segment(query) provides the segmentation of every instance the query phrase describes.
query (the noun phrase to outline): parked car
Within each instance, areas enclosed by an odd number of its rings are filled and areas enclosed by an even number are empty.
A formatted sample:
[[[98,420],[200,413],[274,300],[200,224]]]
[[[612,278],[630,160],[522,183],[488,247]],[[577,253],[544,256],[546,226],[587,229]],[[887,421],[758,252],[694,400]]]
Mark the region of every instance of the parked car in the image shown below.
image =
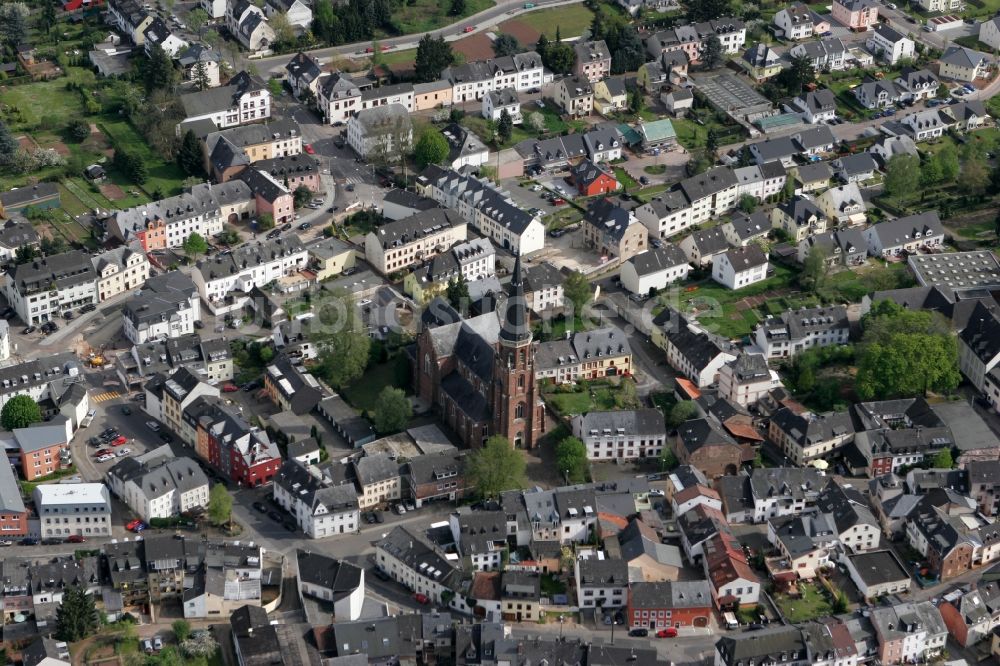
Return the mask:
[[[128,416],[132,414],[132,410],[131,409],[128,405],[124,405],[121,409],[121,413],[124,415]]]
[[[470,33],[474,31],[475,27],[471,25],[470,26],[466,26],[463,30],[464,33]]]
[[[407,512],[406,511],[405,507],[401,504],[397,504],[394,508],[395,512],[399,515],[403,515]]]
[[[125,447],[121,449],[116,453],[116,457],[124,457],[130,454],[131,454],[131,449],[127,447]]]
[[[303,148],[306,153],[310,155],[314,155],[315,151],[311,144],[305,144],[304,143]]]
[[[160,424],[155,421],[149,420],[145,424],[151,431],[158,432],[160,429]]]
[[[23,330],[23,334],[26,335],[33,333],[37,330],[35,326],[31,325],[33,326],[29,326]]]
[[[158,651],[163,648],[163,643],[161,637],[157,636],[153,640],[153,644],[154,650]]]
[[[415,593],[414,598],[417,602],[421,604],[426,605],[430,603],[430,599],[425,595],[421,593]]]
[[[228,393],[233,392],[238,392],[240,388],[230,382],[222,386],[222,392]]]
[[[72,311],[66,310],[62,315],[65,320],[71,320],[75,317]]]
[[[311,227],[311,223],[307,222],[302,222],[298,227],[299,230],[304,231],[310,228]]]
[[[27,537],[22,539],[19,543],[23,546],[33,546],[39,544],[39,540],[37,538]]]
[[[89,303],[80,308],[80,313],[88,313],[96,310],[96,305],[92,303]]]
[[[67,543],[83,543],[87,540],[83,536],[78,534],[74,534],[69,536],[66,540]]]
[[[134,531],[137,526],[143,522],[139,519],[134,519],[126,524],[126,529],[129,531]]]
[[[281,514],[274,510],[270,510],[267,515],[273,520],[280,522],[284,519]]]
[[[672,627],[669,627],[664,629],[657,631],[656,636],[659,638],[672,638],[677,636],[678,632],[676,628]]]
[[[111,446],[117,447],[125,444],[129,440],[123,436],[119,436],[110,442]]]
[[[254,509],[261,513],[265,513],[268,511],[264,504],[259,501],[255,501],[252,505]]]
[[[147,654],[153,654],[153,644],[151,639],[145,639],[142,644],[143,651]]]
[[[642,628],[634,628],[629,631],[629,636],[636,637],[647,637],[649,632],[648,633],[648,629]]]
[[[166,432],[160,432],[158,435],[161,440],[166,443],[171,443],[173,440],[173,436]]]
[[[113,454],[106,454],[100,456],[96,458],[96,462],[101,463],[116,459]]]
[[[0,547],[13,546],[14,542],[11,540],[0,540]]]

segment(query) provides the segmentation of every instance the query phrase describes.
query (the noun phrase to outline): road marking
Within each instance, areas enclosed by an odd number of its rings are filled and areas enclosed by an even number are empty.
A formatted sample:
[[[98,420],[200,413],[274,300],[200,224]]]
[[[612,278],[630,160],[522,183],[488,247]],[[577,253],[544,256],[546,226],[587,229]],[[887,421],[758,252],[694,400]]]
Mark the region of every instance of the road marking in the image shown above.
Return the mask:
[[[121,396],[121,393],[114,391],[105,392],[92,397],[93,401],[98,403],[107,401],[115,399]]]

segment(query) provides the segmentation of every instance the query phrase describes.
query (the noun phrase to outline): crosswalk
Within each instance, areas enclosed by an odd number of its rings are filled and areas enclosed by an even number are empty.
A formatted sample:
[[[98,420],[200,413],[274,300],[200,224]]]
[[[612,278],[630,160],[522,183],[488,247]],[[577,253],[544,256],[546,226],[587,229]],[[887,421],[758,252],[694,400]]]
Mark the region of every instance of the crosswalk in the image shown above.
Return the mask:
[[[114,391],[108,391],[96,395],[91,398],[92,401],[98,403],[104,402],[115,399],[121,396],[121,393]]]

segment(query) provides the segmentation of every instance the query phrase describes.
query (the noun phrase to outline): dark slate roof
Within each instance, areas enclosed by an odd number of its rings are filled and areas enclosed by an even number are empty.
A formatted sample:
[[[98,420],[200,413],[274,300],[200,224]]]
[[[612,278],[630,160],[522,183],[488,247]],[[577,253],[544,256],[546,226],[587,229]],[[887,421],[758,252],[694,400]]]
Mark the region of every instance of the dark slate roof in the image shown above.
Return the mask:
[[[429,234],[445,227],[452,227],[466,224],[465,220],[455,210],[442,208],[433,208],[418,213],[414,215],[384,224],[378,227],[372,232],[384,248],[394,247],[398,245],[404,245],[423,235]]]
[[[580,416],[580,428],[583,435],[595,432],[599,434],[607,430],[614,432],[622,429],[627,435],[646,436],[666,436],[666,427],[662,412],[657,409],[645,408],[645,409],[609,411],[593,411]]]
[[[500,337],[501,341],[516,345],[521,345],[531,340],[531,331],[529,325],[520,253],[515,259],[514,273],[510,284],[510,295],[504,306],[504,313],[501,325]]]
[[[25,218],[11,216],[11,219],[6,220],[0,228],[0,245],[11,250],[15,250],[26,245],[37,245],[40,241],[40,237],[31,224]]]
[[[314,80],[320,76],[322,72],[319,62],[315,58],[308,54],[300,51],[288,63],[285,68],[292,78],[301,79],[308,83]]]
[[[621,239],[631,223],[635,223],[631,211],[606,198],[600,198],[591,203],[584,216],[584,223],[594,226],[603,234],[607,234],[617,241]]]
[[[228,85],[197,92],[181,95],[181,102],[188,117],[204,115],[229,109],[234,107],[241,96],[249,92],[265,90],[266,86],[262,80],[243,71],[232,78]]]
[[[764,265],[768,263],[768,259],[766,255],[759,245],[752,243],[745,246],[729,249],[725,254],[731,264],[736,272],[748,270]]]
[[[663,243],[661,247],[651,249],[630,258],[628,262],[634,265],[637,275],[642,276],[651,274],[670,269],[687,263],[687,259],[682,250],[672,243]]]
[[[54,183],[42,182],[28,187],[28,186],[8,191],[0,194],[0,200],[4,207],[21,207],[26,205],[30,205],[35,201],[52,197],[59,197],[59,193],[58,186]]]
[[[341,596],[349,594],[359,587],[362,583],[363,570],[354,564],[316,553],[299,549],[296,552],[299,582],[311,584],[332,591],[334,601]]]
[[[90,255],[84,251],[73,250],[65,253],[40,258],[28,263],[17,265],[10,274],[19,292],[23,295],[36,293],[50,288],[54,284],[57,289],[67,289],[79,284],[95,282],[97,276]]]

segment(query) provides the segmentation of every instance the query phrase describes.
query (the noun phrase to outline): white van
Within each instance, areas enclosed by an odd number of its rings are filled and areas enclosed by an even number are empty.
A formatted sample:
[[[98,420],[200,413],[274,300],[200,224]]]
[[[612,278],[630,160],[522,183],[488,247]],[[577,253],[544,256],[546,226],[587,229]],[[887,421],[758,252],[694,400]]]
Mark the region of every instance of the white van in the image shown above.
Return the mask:
[[[723,621],[727,629],[734,629],[738,628],[739,624],[733,612],[723,612]]]

